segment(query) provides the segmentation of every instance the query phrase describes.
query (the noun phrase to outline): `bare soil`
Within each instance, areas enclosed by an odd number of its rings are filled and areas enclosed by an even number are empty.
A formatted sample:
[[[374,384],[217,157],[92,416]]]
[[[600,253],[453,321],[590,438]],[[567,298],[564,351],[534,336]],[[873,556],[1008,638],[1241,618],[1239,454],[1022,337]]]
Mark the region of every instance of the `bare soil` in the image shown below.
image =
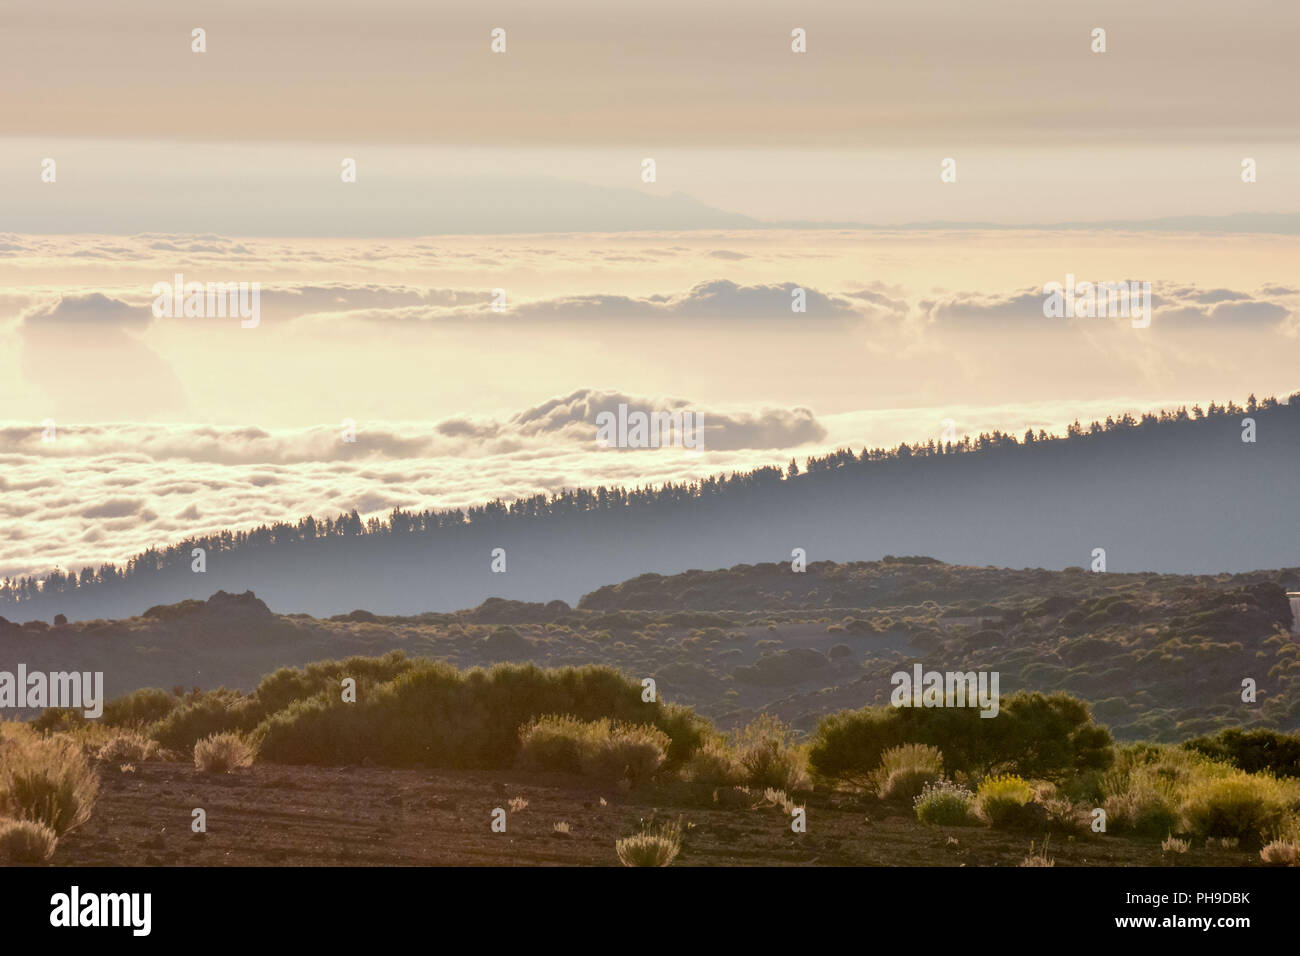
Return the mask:
[[[155,761],[138,764],[132,773],[101,764],[101,791],[91,820],[59,842],[54,865],[239,866],[618,865],[615,840],[636,832],[643,820],[682,820],[683,848],[674,866],[880,865],[891,866],[1018,866],[1033,842],[1040,847],[1045,834],[995,831],[980,827],[944,828],[922,826],[900,809],[842,794],[816,793],[807,802],[807,833],[793,833],[788,815],[754,795],[755,806],[721,807],[708,792],[682,786],[624,790],[562,775],[491,771],[433,771],[354,767],[321,768],[260,765],[226,774],[205,774],[188,765]],[[1058,866],[1259,865],[1257,852],[1197,845],[1185,854],[1163,853],[1159,843],[1093,835],[1076,838],[1052,836],[1048,853]],[[507,831],[491,832],[491,812],[499,806],[507,811]],[[191,832],[194,809],[206,811],[206,834]],[[569,835],[555,833],[556,822],[569,823]],[[528,801],[524,808],[510,809],[514,798]]]

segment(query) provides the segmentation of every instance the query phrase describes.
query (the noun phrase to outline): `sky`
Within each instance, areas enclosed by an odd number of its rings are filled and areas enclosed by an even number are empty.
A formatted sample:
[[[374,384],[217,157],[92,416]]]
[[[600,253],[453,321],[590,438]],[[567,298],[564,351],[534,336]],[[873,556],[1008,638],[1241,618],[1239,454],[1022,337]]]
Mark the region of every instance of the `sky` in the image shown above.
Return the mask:
[[[662,3],[643,10],[586,2],[494,4],[490,10],[424,3],[128,3],[8,1],[0,15],[0,265],[0,576],[110,561],[193,534],[338,511],[455,506],[594,483],[646,484],[783,462],[842,446],[881,446],[992,429],[1061,431],[1074,419],[1300,390],[1300,120],[1293,49],[1300,13],[1295,3],[911,3],[904,6]],[[621,404],[704,414],[705,449],[618,450],[596,446],[594,416]],[[1068,280],[1150,282],[1154,318],[1144,329],[1123,318],[1046,318],[1043,286]],[[180,274],[188,281],[259,283],[260,321],[153,315],[154,286]],[[806,30],[807,53],[791,52],[792,29]],[[206,53],[191,51],[193,28],[206,29]],[[490,50],[495,27],[506,29],[506,53]],[[1106,29],[1107,52],[1092,52],[1096,27]],[[806,295],[807,311],[791,312],[793,291]]]

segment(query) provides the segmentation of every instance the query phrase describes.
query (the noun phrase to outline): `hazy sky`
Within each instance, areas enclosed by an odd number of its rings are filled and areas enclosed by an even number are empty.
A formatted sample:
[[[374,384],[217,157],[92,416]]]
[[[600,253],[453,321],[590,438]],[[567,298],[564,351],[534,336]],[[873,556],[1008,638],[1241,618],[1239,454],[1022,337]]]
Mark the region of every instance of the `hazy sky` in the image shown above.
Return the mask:
[[[1163,0],[1138,4],[1128,0],[916,0],[895,4],[824,0],[807,6],[772,0],[725,3],[667,0],[641,5],[588,0],[501,0],[490,5],[404,0],[278,0],[130,0],[109,4],[96,0],[8,0],[0,9],[0,129],[19,134],[343,142],[421,142],[446,144],[813,147],[1041,143],[1053,140],[1065,151],[1093,144],[1213,140],[1224,145],[1294,137],[1300,116],[1295,90],[1294,42],[1300,27],[1300,6],[1289,0]],[[807,30],[807,54],[791,54],[790,33],[796,26]],[[207,30],[208,53],[190,53],[190,30]],[[507,53],[490,53],[490,30],[507,30]],[[1107,29],[1107,53],[1091,53],[1091,30]]]
[[[749,219],[892,225],[931,220],[1031,224],[1247,213],[1300,213],[1300,110],[1293,43],[1300,32],[1300,5],[1288,0],[1168,0],[1138,4],[1125,0],[917,0],[891,5],[832,0],[798,8],[784,2],[612,4],[590,0],[473,5],[396,0],[356,4],[325,0],[223,0],[219,2],[6,0],[0,17],[0,228],[26,233],[193,231],[243,235],[384,235],[740,227]],[[338,174],[344,156],[358,160],[358,181],[345,187]],[[45,157],[60,164],[57,186],[38,182]],[[1248,156],[1258,163],[1258,182],[1242,184],[1239,165]],[[939,163],[956,159],[957,183],[939,183]],[[657,182],[640,181],[645,157],[657,160]],[[206,30],[206,53],[191,52],[192,29]],[[506,53],[490,50],[494,28],[506,29]],[[807,33],[807,53],[790,51],[795,28]],[[1095,28],[1106,30],[1106,53],[1092,52]]]

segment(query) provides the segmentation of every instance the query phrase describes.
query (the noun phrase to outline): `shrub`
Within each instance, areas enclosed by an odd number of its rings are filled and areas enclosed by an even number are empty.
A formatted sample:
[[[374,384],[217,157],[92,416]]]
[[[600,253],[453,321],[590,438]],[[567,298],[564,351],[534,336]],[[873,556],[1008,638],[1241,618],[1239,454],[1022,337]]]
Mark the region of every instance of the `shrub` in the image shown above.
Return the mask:
[[[246,742],[240,735],[232,733],[222,733],[207,737],[197,742],[194,747],[194,759],[196,768],[204,772],[221,773],[252,765],[255,757],[255,749]]]
[[[297,701],[309,699],[328,694],[338,696],[343,678],[348,677],[356,680],[359,700],[372,687],[392,681],[418,667],[420,662],[408,658],[400,651],[392,651],[377,657],[354,656],[341,660],[328,660],[310,663],[303,668],[283,667],[263,678],[256,689],[255,696],[265,714],[280,711]]]
[[[754,799],[749,788],[741,786],[722,786],[714,790],[712,796],[712,802],[724,808],[731,809],[752,808],[754,804]]]
[[[714,736],[707,739],[686,763],[682,769],[682,776],[686,781],[716,788],[741,785],[746,781],[746,774],[735,753],[724,738]]]
[[[159,748],[158,743],[137,732],[117,733],[100,747],[96,755],[98,759],[118,763],[150,760],[155,756]]]
[[[524,726],[520,731],[521,744],[518,759],[521,766],[527,769],[574,773],[581,773],[580,756],[589,734],[589,724],[576,718],[565,716],[552,715],[537,718]]]
[[[764,790],[763,799],[769,804],[783,808],[794,805],[785,791],[778,788],[769,787]]]
[[[973,815],[975,796],[971,791],[947,780],[941,780],[926,785],[913,802],[918,821],[924,824],[947,826],[967,826],[976,822]]]
[[[387,766],[502,768],[514,764],[521,746],[520,728],[544,715],[565,714],[579,721],[608,720],[651,725],[669,737],[664,766],[673,769],[688,759],[704,738],[707,724],[686,707],[641,701],[641,684],[608,667],[545,669],[532,665],[504,664],[462,672],[443,662],[418,660],[393,679],[376,685],[351,704],[340,703],[337,687],[305,699],[298,699],[264,719],[257,729],[262,759],[295,764],[360,763],[364,757]]]
[[[138,729],[142,729],[165,718],[169,714],[181,703],[181,698],[174,694],[158,688],[141,688],[106,703],[101,722],[108,726]]]
[[[1280,777],[1300,777],[1300,734],[1289,734],[1263,729],[1228,728],[1212,736],[1199,737],[1184,742],[1182,747],[1204,754],[1212,759],[1228,763],[1248,773],[1269,772]]]
[[[98,726],[141,729],[164,718],[179,705],[181,698],[176,695],[157,688],[142,688],[105,703],[102,716],[92,722]],[[59,732],[81,727],[91,723],[82,710],[73,708],[47,708],[31,723],[34,729],[44,732]]]
[[[985,779],[979,786],[976,799],[979,814],[994,827],[1019,827],[1024,819],[1023,809],[1034,799],[1034,790],[1025,780],[1015,775],[1002,775]]]
[[[807,764],[804,750],[794,743],[792,729],[774,716],[764,712],[734,735],[733,742],[747,785],[755,787],[772,787],[788,790],[806,789],[809,783],[806,770]]]
[[[901,727],[892,708],[868,707],[855,711],[844,711],[827,716],[821,720],[814,734],[809,751],[809,765],[818,776],[866,788],[872,786],[874,771],[880,764],[884,750],[903,744]]]
[[[873,776],[876,792],[883,799],[899,800],[912,803],[927,786],[938,781],[942,775],[942,755],[937,748],[919,744],[907,744],[884,751],[880,765]]]
[[[1031,841],[1029,853],[1019,864],[1020,867],[1055,867],[1054,858],[1048,856],[1048,841],[1046,838],[1041,849],[1036,851],[1034,842]]]
[[[626,779],[634,783],[649,779],[664,763],[670,740],[664,732],[646,725],[610,724],[606,721],[596,722],[609,727],[608,731],[597,734],[580,756],[582,771],[589,776],[613,780]]]
[[[1164,745],[1135,744],[1121,749],[1113,767],[1101,777],[1102,806],[1106,810],[1108,831],[1130,833],[1151,838],[1159,838],[1170,832],[1181,832],[1184,828],[1182,809],[1189,789],[1198,782],[1232,773],[1230,767],[1211,761],[1199,753]]]
[[[1181,817],[1174,799],[1165,791],[1146,782],[1134,782],[1121,793],[1108,795],[1103,802],[1108,831],[1127,832],[1141,836],[1151,837],[1180,828]]]
[[[1300,862],[1300,843],[1291,842],[1280,840],[1274,840],[1261,848],[1260,853],[1261,860],[1267,865],[1280,866],[1293,866]]]
[[[625,867],[665,867],[670,865],[680,851],[681,839],[680,825],[676,823],[666,823],[654,830],[648,825],[638,834],[618,840],[616,844],[616,852],[620,861]]]
[[[545,716],[530,722],[521,729],[520,761],[524,766],[536,769],[573,772],[609,780],[627,779],[636,782],[648,779],[663,765],[670,742],[668,735],[656,728],[645,725],[619,724],[604,718],[594,721],[583,721],[567,716]]]
[[[1283,824],[1295,793],[1275,778],[1262,774],[1253,775],[1237,772],[1230,776],[1202,780],[1189,789],[1184,810],[1190,831],[1199,836],[1214,837],[1236,837],[1247,846],[1260,846],[1264,835]]]
[[[67,737],[45,738],[28,735],[14,738],[0,738],[0,815],[44,824],[59,837],[89,819],[98,790],[98,779],[78,745]]]
[[[1187,853],[1190,847],[1189,841],[1175,837],[1170,833],[1161,843],[1162,852],[1169,853],[1183,854]]]
[[[52,828],[41,823],[29,820],[0,819],[0,862],[12,865],[27,865],[44,863],[52,856],[57,844],[57,836]]]
[[[809,764],[818,776],[865,785],[885,750],[908,742],[941,747],[948,771],[979,775],[1005,771],[1044,779],[1063,779],[1080,772],[1109,767],[1115,756],[1110,734],[1105,728],[1093,723],[1087,704],[1063,693],[1048,695],[1021,692],[1002,698],[997,719],[982,718],[978,707],[960,706],[925,708],[881,706],[837,713],[823,719],[815,732],[809,752]]]
[[[1091,816],[1088,809],[1080,806],[1063,796],[1054,796],[1042,801],[1048,827],[1051,831],[1067,835],[1078,836],[1086,834],[1091,829]]]
[[[164,747],[182,751],[191,751],[199,740],[218,734],[251,731],[262,718],[263,709],[256,699],[224,688],[188,697],[165,717],[149,728],[149,734]]]

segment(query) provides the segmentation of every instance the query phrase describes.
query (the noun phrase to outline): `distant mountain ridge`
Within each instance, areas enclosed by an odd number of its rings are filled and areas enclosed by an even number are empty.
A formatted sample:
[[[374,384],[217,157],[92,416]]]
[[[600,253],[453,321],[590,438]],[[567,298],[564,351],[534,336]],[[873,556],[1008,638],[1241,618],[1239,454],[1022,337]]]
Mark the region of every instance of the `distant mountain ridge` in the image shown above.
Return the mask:
[[[1300,730],[1300,644],[1286,592],[1300,587],[1300,567],[1211,576],[1105,573],[965,567],[905,556],[880,562],[812,563],[802,573],[778,562],[664,576],[649,574],[587,594],[576,609],[557,599],[543,604],[495,599],[451,613],[392,616],[358,610],[328,618],[275,614],[251,591],[152,607],[140,616],[116,621],[0,623],[0,659],[39,671],[99,671],[110,699],[144,687],[251,690],[279,667],[393,651],[445,660],[462,669],[508,661],[549,666],[608,665],[639,679],[651,676],[665,699],[694,707],[723,726],[736,727],[765,711],[808,731],[833,710],[889,703],[893,674],[914,668],[1000,673],[1000,691],[1063,691],[1091,702],[1096,716],[1124,739],[1177,740],[1235,725]],[[1257,687],[1253,700],[1242,699],[1246,677]]]

